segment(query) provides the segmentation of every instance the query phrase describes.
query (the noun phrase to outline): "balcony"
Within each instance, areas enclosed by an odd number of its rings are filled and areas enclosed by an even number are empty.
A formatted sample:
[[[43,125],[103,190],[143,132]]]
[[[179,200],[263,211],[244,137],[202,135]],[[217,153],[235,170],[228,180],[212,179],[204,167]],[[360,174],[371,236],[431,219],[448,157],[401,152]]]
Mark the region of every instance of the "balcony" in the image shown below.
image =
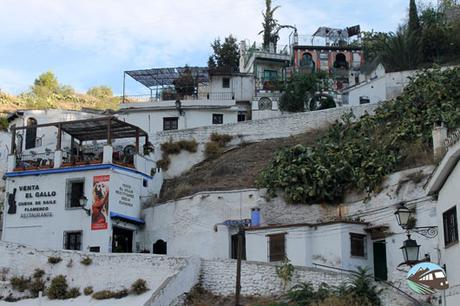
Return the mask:
[[[212,100],[216,101],[221,100],[234,100],[236,95],[232,92],[221,92],[199,93],[191,95],[181,95],[177,93],[171,91],[165,92],[165,91],[157,96],[151,95],[132,95],[122,97],[122,103],[151,103],[163,101],[174,101],[179,100],[183,101],[192,100]]]
[[[38,170],[81,166],[99,164],[112,164],[135,169],[139,171],[146,171],[147,168],[145,159],[141,154],[150,152],[151,146],[148,141],[148,136],[146,132],[137,127],[119,120],[112,116],[108,117],[53,123],[12,128],[12,138],[11,151],[8,160],[8,171],[21,171]],[[54,127],[57,129],[56,142],[56,149],[53,151],[47,148],[44,152],[38,153],[32,150],[24,152],[18,152],[15,141],[17,130],[36,130],[30,134],[36,134],[37,129]],[[124,145],[112,145],[112,141],[116,139],[123,139],[129,143],[129,138],[134,139],[134,144]],[[61,148],[63,134],[70,135],[70,146]],[[142,152],[140,152],[140,140],[141,136],[145,138]],[[142,169],[137,169],[140,164]]]

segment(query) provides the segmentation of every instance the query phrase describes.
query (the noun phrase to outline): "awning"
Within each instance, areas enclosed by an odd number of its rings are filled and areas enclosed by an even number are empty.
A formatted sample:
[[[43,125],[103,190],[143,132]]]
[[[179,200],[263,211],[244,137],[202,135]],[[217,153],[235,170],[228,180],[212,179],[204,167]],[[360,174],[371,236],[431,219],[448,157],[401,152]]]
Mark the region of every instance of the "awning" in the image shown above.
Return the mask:
[[[145,221],[139,218],[133,217],[118,213],[114,212],[110,212],[110,217],[111,219],[115,219],[129,223],[138,225],[145,224]]]

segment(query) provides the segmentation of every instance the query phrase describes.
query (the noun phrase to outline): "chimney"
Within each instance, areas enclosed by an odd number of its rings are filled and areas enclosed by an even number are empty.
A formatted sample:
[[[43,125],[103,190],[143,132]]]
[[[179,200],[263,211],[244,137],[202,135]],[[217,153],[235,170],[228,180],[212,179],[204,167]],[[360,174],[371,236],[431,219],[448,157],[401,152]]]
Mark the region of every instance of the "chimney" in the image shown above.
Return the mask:
[[[434,127],[432,132],[433,144],[433,149],[434,157],[435,161],[439,161],[442,157],[445,151],[445,142],[447,138],[447,126],[446,128],[443,122],[438,122],[433,125],[435,126]]]

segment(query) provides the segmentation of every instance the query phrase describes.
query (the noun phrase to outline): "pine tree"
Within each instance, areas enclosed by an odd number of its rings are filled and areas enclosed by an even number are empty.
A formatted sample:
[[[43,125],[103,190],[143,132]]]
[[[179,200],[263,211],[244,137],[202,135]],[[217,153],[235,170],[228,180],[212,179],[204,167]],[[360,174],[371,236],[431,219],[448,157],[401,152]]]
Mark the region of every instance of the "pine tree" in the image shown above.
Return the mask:
[[[230,69],[233,71],[238,71],[239,63],[239,50],[236,38],[231,35],[225,38],[222,44],[219,38],[215,40],[211,45],[214,54],[210,56],[208,62],[208,68],[223,68]]]

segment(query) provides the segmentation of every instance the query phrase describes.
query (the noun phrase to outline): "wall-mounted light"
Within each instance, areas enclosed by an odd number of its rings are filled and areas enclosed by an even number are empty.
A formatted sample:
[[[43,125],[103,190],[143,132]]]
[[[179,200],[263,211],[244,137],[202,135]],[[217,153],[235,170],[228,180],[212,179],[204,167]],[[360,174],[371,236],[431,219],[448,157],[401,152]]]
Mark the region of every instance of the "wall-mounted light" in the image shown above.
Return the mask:
[[[91,213],[90,209],[86,208],[86,207],[88,200],[85,195],[82,195],[79,200],[80,206],[80,208],[84,210],[89,217]]]

